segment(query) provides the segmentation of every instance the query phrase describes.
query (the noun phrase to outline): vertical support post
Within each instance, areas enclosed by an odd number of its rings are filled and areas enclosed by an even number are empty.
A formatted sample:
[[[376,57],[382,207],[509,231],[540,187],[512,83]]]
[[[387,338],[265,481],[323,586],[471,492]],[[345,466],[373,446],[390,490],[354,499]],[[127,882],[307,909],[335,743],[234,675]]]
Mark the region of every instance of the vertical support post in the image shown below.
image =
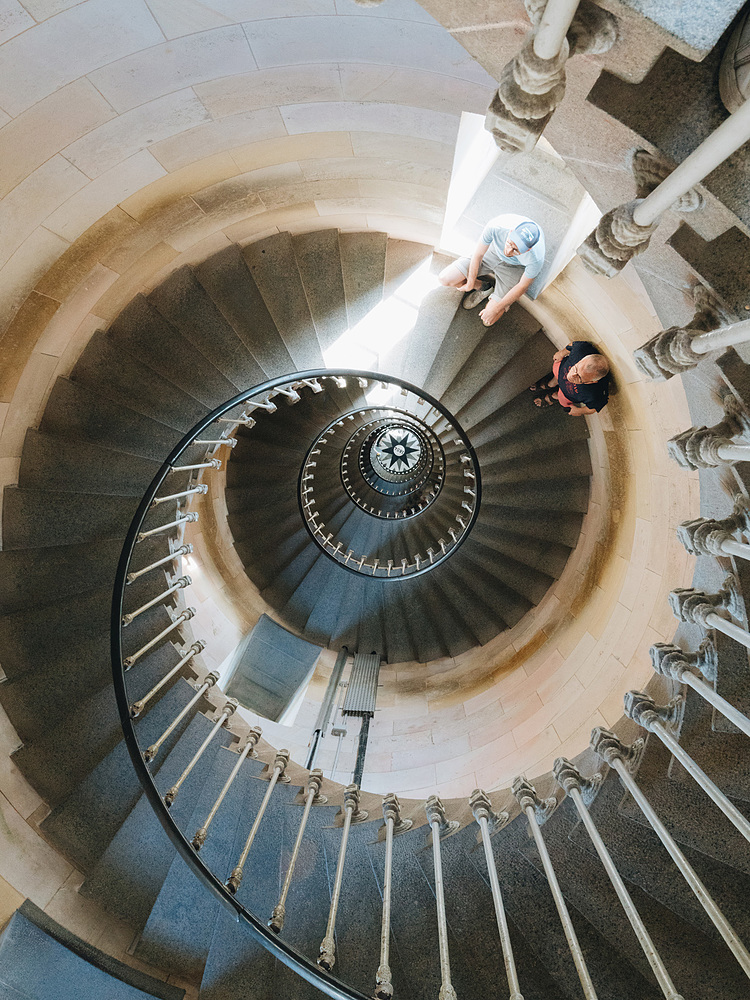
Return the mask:
[[[177,796],[182,785],[194,768],[217,733],[236,710],[238,703],[236,699],[229,699],[220,715],[216,720],[211,730],[177,781],[167,792],[164,797],[165,804],[170,808]]]
[[[213,672],[208,674],[204,681],[197,690],[195,694],[179,713],[173,721],[156,741],[142,753],[143,758],[146,763],[150,763],[155,758],[164,742],[171,734],[177,726],[186,716],[203,696],[210,687],[216,684],[218,680],[218,673]]]
[[[243,763],[248,756],[254,757],[258,755],[254,749],[262,734],[261,727],[254,727],[249,733],[246,743],[226,781],[216,801],[209,812],[207,817],[203,824],[196,832],[192,840],[193,846],[198,852],[204,844],[207,836],[209,827],[231,786]]]
[[[305,805],[299,828],[287,870],[280,897],[267,925],[276,933],[280,933],[283,928],[286,912],[286,901],[290,889],[294,871],[312,806],[314,802],[324,803],[328,800],[320,794],[323,777],[322,770],[314,770],[309,775],[305,798]]]
[[[441,835],[449,834],[458,828],[459,822],[447,820],[443,803],[438,796],[434,795],[427,800],[426,807],[427,818],[431,828],[434,872],[441,974],[441,988],[439,992],[439,1000],[457,1000],[457,995],[451,981],[451,975],[443,878],[440,845]]]
[[[351,784],[345,789],[344,808],[344,821],[327,925],[324,938],[320,946],[320,953],[316,963],[328,971],[333,969],[335,962],[335,926],[343,879],[344,866],[350,828],[353,821],[361,822],[367,819],[368,813],[359,808],[360,796],[359,789],[356,784]]]
[[[374,993],[375,1000],[391,1000],[393,993],[391,970],[389,965],[390,925],[392,890],[393,837],[395,832],[405,832],[413,826],[412,820],[401,818],[399,798],[393,793],[389,793],[383,800],[383,813],[386,830],[386,842],[383,889],[383,904],[381,926],[381,945],[379,966],[376,975],[376,983]]]
[[[242,882],[244,871],[244,866],[276,783],[282,776],[290,758],[289,751],[285,749],[277,752],[274,762],[273,771],[265,794],[237,864],[225,884],[230,893],[236,894]]]

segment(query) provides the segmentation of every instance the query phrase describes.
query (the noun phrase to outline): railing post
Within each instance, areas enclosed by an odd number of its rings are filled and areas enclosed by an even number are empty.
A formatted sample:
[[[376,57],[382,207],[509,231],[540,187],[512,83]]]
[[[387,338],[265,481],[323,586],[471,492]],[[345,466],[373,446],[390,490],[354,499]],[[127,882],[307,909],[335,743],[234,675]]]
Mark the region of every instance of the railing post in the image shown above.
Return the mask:
[[[618,273],[629,260],[646,249],[663,213],[737,150],[750,138],[750,102],[745,102],[741,108],[730,116],[656,187],[647,197],[624,204],[605,214],[578,252],[586,266],[595,273],[611,277]]]
[[[492,133],[496,143],[504,152],[530,152],[565,94],[565,64],[573,53],[602,53],[608,51],[617,39],[617,20],[605,10],[588,10],[585,16],[576,16],[580,0],[549,0],[545,5],[527,5],[534,27],[528,35],[520,52],[502,71],[499,87],[490,104],[484,127]]]
[[[716,681],[718,666],[718,656],[714,642],[709,638],[702,643],[696,653],[686,653],[679,647],[669,644],[658,643],[651,647],[650,652],[652,664],[656,672],[685,684],[694,690],[742,732],[750,738],[750,720],[715,691],[714,687],[696,675],[691,668],[695,667],[710,681]]]
[[[440,845],[441,836],[446,836],[458,829],[459,822],[447,820],[444,806],[438,795],[433,795],[426,802],[426,815],[432,831],[432,843],[439,944],[441,976],[441,986],[438,1000],[457,1000],[457,995],[451,981],[451,977],[443,878]]]
[[[163,503],[184,498],[193,495],[199,494],[204,495],[208,493],[208,484],[201,484],[177,493],[162,497],[155,497],[151,502],[151,508],[155,507]]]
[[[188,650],[174,667],[145,695],[140,699],[132,704],[130,708],[130,716],[133,720],[140,715],[148,701],[173,677],[178,674],[182,667],[193,657],[204,649],[207,644],[202,640],[198,640],[191,645]]]
[[[711,427],[703,426],[690,428],[671,438],[667,443],[668,454],[682,467],[692,471],[724,465],[730,465],[737,461],[747,461],[750,457],[750,445],[732,440],[743,435],[750,436],[750,416],[734,395],[729,392],[724,399],[724,419]]]
[[[557,758],[554,763],[553,772],[557,781],[572,800],[622,906],[660,988],[666,1000],[684,1000],[677,990],[647,930],[588,810],[588,799],[594,796],[603,779],[599,772],[589,778],[583,778],[577,768],[565,758]]]
[[[524,1000],[520,988],[504,905],[491,844],[491,833],[502,829],[509,821],[508,813],[493,813],[490,799],[482,789],[476,789],[472,794],[469,801],[474,818],[480,828],[481,835],[492,895],[510,995],[508,1000]],[[491,821],[494,829],[490,830]]]
[[[195,608],[187,608],[166,628],[142,647],[138,651],[123,659],[123,664],[125,669],[129,669],[147,652],[151,649],[162,639],[180,627],[180,625],[194,617],[195,613]]]
[[[597,755],[613,768],[659,838],[703,908],[747,976],[750,977],[750,955],[700,879],[657,815],[630,773],[628,763],[638,759],[642,748],[642,740],[630,747],[622,743],[614,733],[598,726],[591,733],[591,745]]]
[[[343,880],[344,866],[348,841],[349,833],[352,822],[361,822],[367,819],[368,813],[360,808],[360,796],[359,787],[355,784],[349,784],[345,790],[344,807],[344,821],[327,925],[324,937],[319,949],[320,953],[316,963],[329,972],[335,965],[335,927]]]
[[[561,889],[542,835],[539,820],[545,821],[557,805],[556,799],[552,798],[542,801],[533,786],[523,777],[518,777],[513,780],[512,791],[526,817],[537,848],[570,951],[586,1000],[597,1000],[597,995],[592,981]]]
[[[196,523],[199,519],[199,512],[190,512],[183,516],[178,517],[173,521],[159,526],[153,529],[139,532],[136,538],[136,543],[142,541],[147,538],[168,530],[174,527],[179,527],[186,523]]]
[[[175,581],[169,588],[134,611],[129,613],[123,614],[121,620],[123,627],[129,624],[136,618],[146,611],[158,604],[163,600],[179,590],[184,589],[192,584],[192,579],[188,576],[182,576]]]
[[[257,757],[256,746],[262,734],[261,727],[255,727],[250,730],[245,744],[216,801],[209,812],[203,824],[196,832],[192,840],[192,844],[196,851],[200,850],[205,843],[209,827],[238,773],[243,763],[249,757]]]
[[[267,925],[275,932],[280,933],[283,928],[286,912],[286,901],[290,889],[294,871],[312,806],[315,801],[323,805],[328,799],[320,794],[323,777],[323,770],[313,770],[309,775],[305,797],[305,805],[298,832],[288,866],[279,900]]]
[[[133,571],[128,573],[126,579],[126,585],[130,584],[136,579],[151,571],[172,561],[182,555],[187,555],[193,552],[193,544],[186,543],[181,545],[162,558],[138,571]]]
[[[624,705],[626,715],[648,731],[654,733],[730,821],[744,838],[750,842],[750,822],[724,794],[696,763],[678,742],[672,731],[676,726],[676,715],[681,713],[684,703],[684,698],[674,699],[668,706],[657,706],[653,699],[644,693],[636,691],[630,691],[625,694]]]
[[[190,711],[197,703],[210,687],[216,684],[219,675],[215,672],[211,672],[197,689],[195,694],[179,713],[173,721],[156,741],[144,751],[142,755],[145,762],[149,763],[155,758],[164,742],[174,730],[179,723]]]
[[[410,819],[402,819],[399,800],[394,793],[390,793],[383,800],[383,813],[386,832],[386,842],[383,889],[383,904],[381,926],[381,944],[379,965],[376,975],[376,981],[374,993],[375,1000],[391,1000],[393,993],[391,970],[389,964],[390,934],[390,925],[392,890],[393,837],[395,833],[403,833],[410,829],[414,822]]]
[[[290,758],[289,751],[284,749],[277,752],[274,761],[272,771],[267,789],[237,864],[225,884],[232,896],[236,894],[242,882],[244,873],[244,866],[276,783],[281,780]]]
[[[165,803],[169,809],[174,802],[182,785],[189,775],[217,733],[234,713],[239,703],[234,699],[229,699],[222,712],[216,720],[211,730],[177,781],[167,792],[164,797]]]
[[[731,555],[750,560],[750,544],[736,541],[733,532],[745,532],[750,530],[750,507],[746,498],[738,494],[735,498],[733,514],[721,520],[701,518],[681,523],[677,530],[678,538],[688,552],[693,555]]]

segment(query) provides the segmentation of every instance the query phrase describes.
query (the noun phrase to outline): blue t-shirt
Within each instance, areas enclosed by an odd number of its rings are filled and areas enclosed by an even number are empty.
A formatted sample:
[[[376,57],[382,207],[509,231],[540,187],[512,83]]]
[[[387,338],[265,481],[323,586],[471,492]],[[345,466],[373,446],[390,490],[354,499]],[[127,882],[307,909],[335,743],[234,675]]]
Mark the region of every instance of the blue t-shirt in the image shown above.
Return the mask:
[[[488,222],[482,234],[481,240],[505,263],[525,267],[524,278],[535,279],[540,272],[544,263],[545,253],[545,244],[544,235],[540,227],[540,237],[536,244],[527,252],[516,256],[509,257],[504,254],[504,246],[510,232],[522,223],[533,221],[524,216],[512,214],[498,216]]]

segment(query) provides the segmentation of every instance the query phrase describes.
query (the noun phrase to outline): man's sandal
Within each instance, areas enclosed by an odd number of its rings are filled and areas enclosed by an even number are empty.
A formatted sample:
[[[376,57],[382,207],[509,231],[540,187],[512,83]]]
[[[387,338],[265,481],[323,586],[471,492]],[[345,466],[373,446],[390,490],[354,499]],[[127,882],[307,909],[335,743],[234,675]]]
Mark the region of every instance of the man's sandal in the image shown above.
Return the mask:
[[[548,406],[552,406],[556,400],[556,397],[552,396],[549,394],[545,394],[534,399],[533,403],[536,407],[541,408]]]
[[[464,297],[462,303],[463,309],[473,309],[490,296],[495,286],[494,281],[483,281],[482,287],[469,292]]]

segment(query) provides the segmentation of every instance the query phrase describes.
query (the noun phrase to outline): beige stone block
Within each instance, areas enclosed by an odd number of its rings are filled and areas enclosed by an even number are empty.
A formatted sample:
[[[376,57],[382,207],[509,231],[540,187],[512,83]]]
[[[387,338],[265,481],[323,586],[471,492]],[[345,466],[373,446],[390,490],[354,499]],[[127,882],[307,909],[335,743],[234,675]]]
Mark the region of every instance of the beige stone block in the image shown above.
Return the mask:
[[[178,256],[178,251],[164,243],[157,243],[137,260],[104,294],[96,304],[96,312],[107,324],[113,320],[136,293],[146,290],[151,274],[165,267]]]
[[[347,63],[341,65],[341,81],[344,101],[377,101],[396,104],[403,103],[404,95],[408,95],[409,103],[415,106],[453,113],[470,112],[484,115],[495,88],[489,85],[457,79],[443,72],[432,72],[402,67],[395,69],[389,66]]]
[[[136,220],[141,220],[164,208],[171,203],[204,188],[237,175],[240,171],[231,155],[227,152],[210,156],[163,176],[122,201],[121,208]]]
[[[10,115],[15,116],[71,82],[102,66],[140,49],[161,43],[163,37],[144,0],[133,0],[125,5],[119,0],[88,0],[69,9],[6,42],[0,51],[0,104]],[[34,16],[33,4],[41,0],[31,0],[26,9]]]
[[[102,329],[106,326],[106,322],[93,313],[88,313],[83,321],[72,336],[59,359],[55,372],[55,377],[68,376],[73,368],[84,348],[95,331]]]
[[[0,251],[0,266],[4,265],[27,238],[52,212],[87,183],[85,175],[61,156],[54,156],[18,185],[0,203],[0,231],[3,235]]]
[[[0,45],[33,26],[35,22],[26,9],[16,0],[1,0],[0,5]]]
[[[40,22],[71,7],[75,6],[81,0],[24,0],[24,6],[30,13],[36,21]]]
[[[286,227],[291,234],[297,234],[309,232],[319,229],[337,229],[343,232],[359,232],[370,228],[366,214],[362,213],[350,213],[343,215],[337,215],[303,219],[292,222]],[[376,357],[367,352],[368,357]]]
[[[19,379],[8,413],[4,422],[2,439],[0,439],[0,456],[5,457],[13,456],[20,457],[24,439],[27,429],[32,426],[38,426],[46,399],[50,390],[57,361],[54,357],[33,352],[30,357]]]
[[[4,928],[7,923],[13,914],[21,905],[25,901],[25,896],[12,887],[5,879],[0,879],[0,929]]]
[[[209,115],[190,88],[156,99],[122,114],[68,146],[64,151],[65,156],[91,178],[96,178],[146,146],[153,146],[154,153],[159,143],[174,136],[178,136],[209,120]]]
[[[37,283],[60,256],[68,249],[69,243],[43,227],[37,227],[20,246],[0,271],[0,315],[10,320]]]
[[[35,348],[35,352],[59,358],[67,348],[75,332],[94,307],[96,302],[118,278],[118,274],[100,264],[95,264],[91,271],[54,315],[41,336]]]
[[[9,756],[22,745],[4,710],[0,707],[0,791],[23,819],[27,819],[43,804],[42,800],[21,773]]]
[[[400,104],[379,104],[375,102],[350,103],[346,102],[318,102],[318,103],[286,105],[280,109],[287,131],[292,134],[314,131],[348,131],[386,133],[432,140],[446,144],[455,144],[459,121],[458,115]]]
[[[90,74],[90,79],[117,111],[121,113],[174,92],[214,79],[217,74],[231,78],[236,75],[248,73],[256,68],[246,37],[240,25],[224,25],[199,32],[135,53]],[[270,100],[267,104],[278,103]]]
[[[301,161],[299,165],[304,179],[309,180],[339,179],[356,178],[371,181],[375,180],[409,184],[429,188],[433,188],[442,193],[446,193],[450,178],[450,171],[444,168],[418,162],[374,157],[344,157],[320,158]]]
[[[407,219],[436,226],[441,226],[444,212],[443,208],[422,202],[405,199],[368,197],[361,195],[352,195],[337,197],[319,197],[314,200],[321,216],[347,214],[352,212],[365,213],[369,216],[399,220]],[[341,182],[339,186],[343,187],[345,182]]]
[[[289,229],[297,224],[309,224],[312,229],[316,228],[319,217],[314,203],[302,203],[271,211],[267,211],[226,228],[222,231],[233,241],[242,244],[256,241],[261,238],[261,233],[270,233]]]
[[[179,169],[197,160],[238,147],[286,135],[286,129],[277,107],[245,112],[190,128],[154,144],[151,151],[168,171]]]
[[[156,287],[174,270],[186,265],[191,265],[199,263],[229,246],[232,242],[220,229],[200,239],[182,252],[162,270],[154,273],[148,283],[150,288]],[[217,577],[217,585],[227,587],[235,592],[237,598],[233,603],[238,603],[241,597],[239,583],[234,580],[238,573],[231,574],[227,570],[223,577],[220,573]],[[240,581],[244,574],[244,570],[241,563],[234,568],[240,573]],[[235,552],[234,558],[238,560]]]
[[[25,301],[8,327],[0,340],[0,401],[10,402],[22,372],[43,330],[58,307],[58,303],[33,291]]]
[[[72,867],[57,854],[32,828],[19,814],[4,795],[0,794],[0,820],[3,825],[3,849],[0,853],[0,876],[19,892],[30,898],[43,909],[71,873]]]
[[[221,118],[263,108],[300,103],[343,100],[339,69],[335,63],[300,66],[284,66],[231,76],[227,76],[194,86],[196,93],[213,118]]]
[[[507,788],[518,774],[525,772],[538,773],[538,764],[556,752],[560,744],[559,738],[550,725],[500,761],[475,770],[478,785],[489,791],[499,788]]]
[[[114,111],[87,79],[80,79],[52,94],[10,122],[0,130],[0,197],[5,196],[11,189],[62,148],[115,116]]]
[[[215,9],[213,4],[194,0],[149,0],[150,9],[166,38],[171,39],[233,23],[235,18]]]
[[[452,170],[454,150],[453,143],[406,134],[382,133],[374,131],[361,131],[351,130],[351,144],[355,156],[368,157],[383,157],[397,160],[417,162],[448,170]]]
[[[249,197],[265,190],[274,190],[280,187],[292,185],[302,181],[302,172],[298,163],[290,162],[248,171],[232,178],[204,188],[194,194],[193,198],[207,215],[219,211],[227,204],[240,204]]]
[[[72,242],[121,202],[144,186],[165,175],[166,171],[147,150],[142,150],[103,173],[70,198],[45,220],[45,227]]]
[[[165,242],[180,252],[184,252],[198,243],[230,226],[237,224],[248,217],[263,213],[264,207],[259,196],[251,194],[240,200],[223,204],[219,203],[210,214],[199,217],[167,236]]]
[[[351,140],[347,131],[301,133],[297,135],[284,135],[277,138],[254,142],[248,145],[232,149],[231,154],[241,173],[276,164],[315,158],[334,157],[349,157],[353,156]]]
[[[110,253],[112,248],[141,230],[139,224],[119,208],[115,208],[94,225],[65,252],[41,280],[37,284],[36,289],[42,294],[61,302],[83,281],[95,265]]]
[[[299,203],[321,202],[327,199],[331,200],[337,197],[337,191],[341,198],[357,198],[359,194],[359,182],[354,179],[346,181],[313,181],[266,188],[259,192],[264,204],[268,210],[283,208]]]

